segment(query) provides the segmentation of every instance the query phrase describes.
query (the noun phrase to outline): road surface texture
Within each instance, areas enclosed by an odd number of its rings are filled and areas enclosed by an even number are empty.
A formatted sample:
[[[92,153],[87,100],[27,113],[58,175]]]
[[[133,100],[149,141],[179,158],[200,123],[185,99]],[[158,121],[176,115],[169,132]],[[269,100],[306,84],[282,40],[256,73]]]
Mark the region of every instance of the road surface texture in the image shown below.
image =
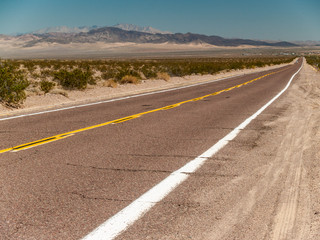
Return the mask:
[[[293,74],[301,67],[301,58],[298,63],[281,68],[183,89],[74,109],[0,121],[0,239],[80,239],[84,237],[174,172],[207,150],[263,106],[286,86]],[[286,92],[247,126],[235,139],[213,156],[208,159],[198,171],[188,174],[188,178],[161,201],[119,235],[117,239],[320,239],[320,218],[319,157],[319,83],[314,80],[320,75],[305,64]]]

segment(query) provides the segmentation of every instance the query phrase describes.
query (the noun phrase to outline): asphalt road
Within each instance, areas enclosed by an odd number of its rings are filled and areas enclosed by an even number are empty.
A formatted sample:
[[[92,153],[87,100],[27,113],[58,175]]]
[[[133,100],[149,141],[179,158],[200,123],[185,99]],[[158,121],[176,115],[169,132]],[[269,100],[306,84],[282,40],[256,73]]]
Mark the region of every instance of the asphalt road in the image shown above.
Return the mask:
[[[149,95],[91,106],[7,120],[0,122],[0,239],[81,239],[102,223],[114,215],[172,173],[208,149],[256,111],[283,89],[291,77],[301,67],[301,58],[298,63],[277,69],[233,78],[183,89]],[[176,190],[174,196],[168,196],[172,202],[181,200]],[[148,217],[139,221],[158,221],[159,213],[157,218]],[[167,204],[168,208],[176,211],[175,205]],[[138,239],[147,239],[148,236],[140,234]],[[160,217],[163,222],[167,216],[163,214]],[[126,239],[130,237],[125,232],[122,236]]]

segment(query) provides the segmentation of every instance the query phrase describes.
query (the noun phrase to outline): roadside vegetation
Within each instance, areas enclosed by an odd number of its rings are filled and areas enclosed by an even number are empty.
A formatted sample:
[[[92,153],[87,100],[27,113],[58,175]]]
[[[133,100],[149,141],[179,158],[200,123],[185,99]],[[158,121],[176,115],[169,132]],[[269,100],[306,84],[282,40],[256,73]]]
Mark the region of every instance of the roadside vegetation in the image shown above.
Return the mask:
[[[10,107],[18,107],[20,103],[22,103],[24,99],[25,101],[26,95],[24,90],[28,87],[29,83],[26,79],[22,71],[15,65],[14,65],[7,61],[0,61],[0,102]]]
[[[240,70],[241,69],[261,67],[269,65],[273,65],[291,62],[295,58],[291,57],[259,57],[257,58],[201,58],[179,59],[136,60],[10,60],[0,61],[0,102],[5,105],[15,107],[22,103],[26,96],[37,95],[41,95],[49,93],[60,94],[67,96],[67,91],[74,90],[84,90],[89,86],[98,85],[102,87],[116,87],[122,84],[139,84],[142,80],[159,79],[169,81],[171,77],[182,77],[192,75],[216,74],[222,71]]]
[[[306,59],[307,63],[313,66],[318,70],[320,70],[320,57],[319,55],[315,55],[313,56],[307,56]]]

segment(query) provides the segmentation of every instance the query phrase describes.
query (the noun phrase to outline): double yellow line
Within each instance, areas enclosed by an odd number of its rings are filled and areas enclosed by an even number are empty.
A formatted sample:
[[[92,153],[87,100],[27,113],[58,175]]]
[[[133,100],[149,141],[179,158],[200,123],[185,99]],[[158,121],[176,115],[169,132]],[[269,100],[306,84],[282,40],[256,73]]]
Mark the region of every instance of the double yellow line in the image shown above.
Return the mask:
[[[66,138],[72,136],[77,133],[97,128],[105,126],[111,124],[116,124],[121,123],[140,117],[144,115],[163,110],[168,110],[179,106],[186,103],[202,100],[208,97],[217,95],[226,92],[230,91],[236,88],[238,88],[258,80],[285,70],[288,68],[275,72],[270,73],[243,83],[223,90],[206,95],[188,100],[152,110],[132,115],[103,123],[84,128],[57,135],[47,138],[42,139],[6,149],[0,150],[0,154],[7,152],[16,152],[49,143]]]

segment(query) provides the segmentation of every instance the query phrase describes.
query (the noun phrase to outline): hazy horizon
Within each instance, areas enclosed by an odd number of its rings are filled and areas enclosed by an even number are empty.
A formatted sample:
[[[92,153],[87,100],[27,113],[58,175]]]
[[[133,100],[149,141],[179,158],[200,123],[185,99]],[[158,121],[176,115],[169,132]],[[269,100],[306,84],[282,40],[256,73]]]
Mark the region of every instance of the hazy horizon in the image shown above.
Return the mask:
[[[45,28],[61,26],[74,27],[89,26],[111,26],[121,23],[126,23],[141,26],[149,26],[164,31],[185,33],[190,32],[200,34],[220,36],[226,38],[240,38],[279,41],[320,41],[320,31],[318,25],[320,21],[320,2],[315,0],[280,0],[259,1],[247,0],[241,1],[231,0],[227,2],[204,0],[195,1],[187,0],[152,2],[148,0],[133,1],[117,0],[110,0],[106,1],[96,0],[87,1],[83,0],[58,0],[54,1],[44,0],[5,0],[0,2],[0,34],[11,35],[17,33],[26,33]]]

